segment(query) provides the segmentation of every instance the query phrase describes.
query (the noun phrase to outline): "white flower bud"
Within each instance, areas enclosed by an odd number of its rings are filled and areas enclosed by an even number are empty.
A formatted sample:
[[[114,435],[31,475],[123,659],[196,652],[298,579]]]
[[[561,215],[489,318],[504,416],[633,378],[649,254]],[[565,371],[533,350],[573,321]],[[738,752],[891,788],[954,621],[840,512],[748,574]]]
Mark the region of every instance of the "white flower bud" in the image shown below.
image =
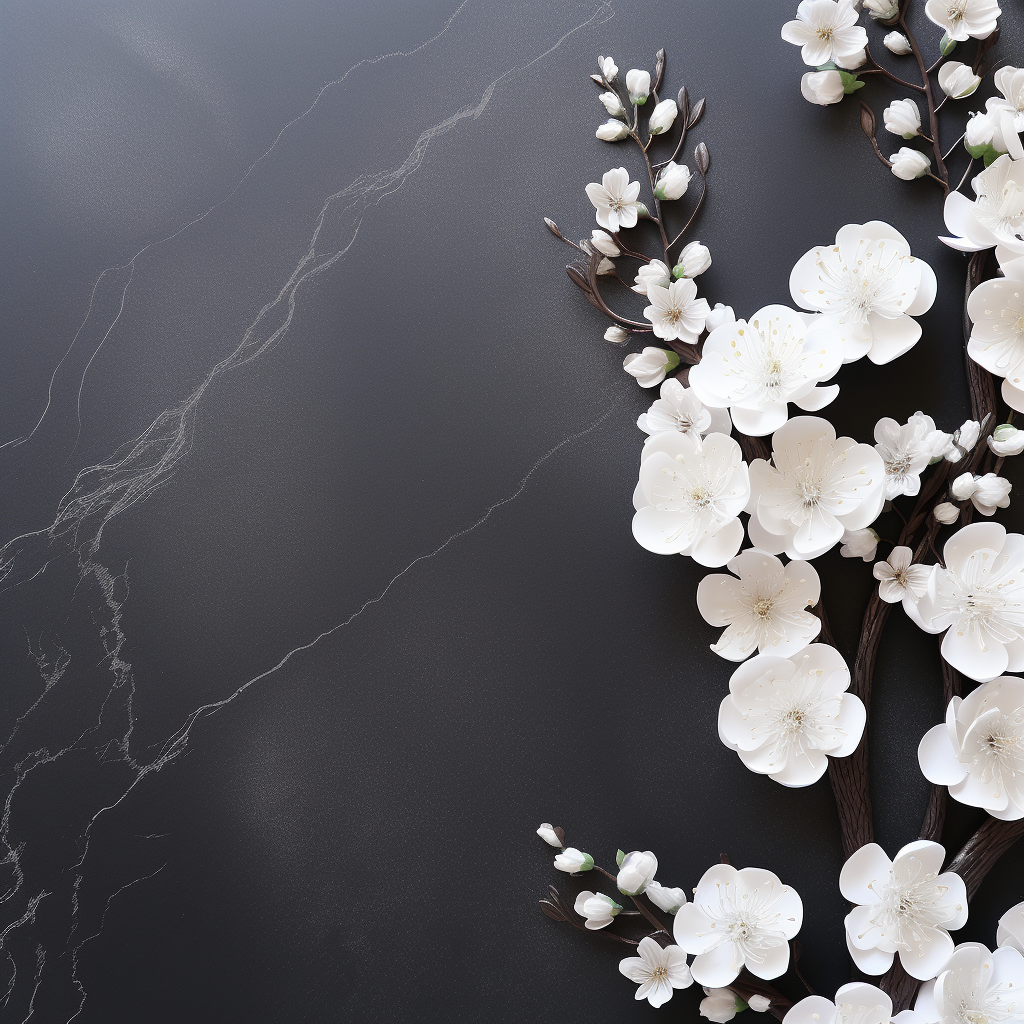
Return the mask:
[[[1013,485],[1007,480],[993,473],[987,473],[982,476],[976,477],[974,481],[974,490],[970,497],[975,507],[982,515],[993,516],[997,508],[1007,508],[1010,504],[1009,495]]]
[[[733,308],[722,303],[716,303],[714,308],[706,319],[706,329],[710,332],[727,323],[733,323],[736,319]]]
[[[949,502],[942,502],[935,507],[933,511],[936,520],[945,525],[950,525],[958,520],[960,513],[959,507]]]
[[[592,231],[590,242],[594,249],[606,256],[613,257],[620,255],[620,250],[611,235],[603,230],[596,229]]]
[[[883,118],[886,130],[907,139],[911,139],[918,135],[921,127],[921,114],[915,102],[911,99],[900,99],[892,102],[883,112]]]
[[[850,54],[835,55],[835,62],[837,66],[846,70],[853,70],[858,68],[865,63],[867,56],[867,52],[865,48]]]
[[[626,85],[631,103],[642,106],[646,101],[650,90],[651,80],[650,73],[644,70],[632,69],[626,73]]]
[[[612,57],[599,56],[598,61],[600,72],[605,81],[609,84],[614,81],[618,73],[618,69]]]
[[[950,487],[950,493],[957,501],[963,501],[971,498],[975,490],[975,482],[974,477],[971,473],[967,472],[955,478]]]
[[[656,881],[650,881],[644,893],[659,909],[674,916],[681,907],[687,903],[687,899],[684,889],[677,887],[673,888],[667,887]]]
[[[622,104],[620,99],[616,93],[609,91],[600,94],[599,99],[609,114],[613,117],[622,117],[625,113],[625,109]]]
[[[614,344],[621,344],[626,342],[629,337],[629,332],[617,325],[613,325],[608,328],[604,334],[605,340]]]
[[[675,99],[666,99],[659,102],[654,109],[649,120],[649,131],[652,136],[666,132],[672,125],[678,113],[678,109]]]
[[[852,558],[860,557],[866,563],[874,560],[879,539],[878,534],[872,529],[866,528],[853,531],[844,530],[840,552],[843,557]]]
[[[864,0],[863,7],[873,19],[885,21],[891,20],[898,17],[899,11],[898,0]]]
[[[661,200],[675,200],[681,198],[686,191],[691,177],[691,173],[688,167],[671,161],[659,174],[654,194]]]
[[[624,358],[623,367],[627,372],[636,378],[641,387],[648,388],[658,386],[669,371],[678,365],[680,357],[674,352],[655,347],[645,347],[642,353],[631,353]]]
[[[752,994],[748,1001],[748,1005],[750,1009],[760,1013],[767,1012],[770,1007],[771,1003],[768,997],[758,994]]]
[[[705,272],[711,265],[712,261],[709,249],[698,241],[693,241],[685,246],[680,255],[677,263],[673,270],[673,275],[676,279],[683,278],[693,278]]]
[[[717,1024],[726,1024],[734,1018],[737,1012],[736,997],[731,990],[722,988],[709,990],[705,987],[706,998],[702,1000],[699,1006],[699,1012],[701,1016]]]
[[[909,181],[924,176],[930,169],[930,159],[925,154],[918,150],[906,147],[902,147],[896,154],[891,155],[889,159],[892,164],[892,173],[901,179]]]
[[[613,919],[623,908],[610,897],[602,893],[596,893],[584,890],[578,896],[573,907],[577,914],[586,919],[586,929],[597,930],[603,928],[612,923]]]
[[[980,434],[980,422],[972,420],[968,420],[954,433],[950,449],[945,456],[946,460],[952,463],[959,462],[965,454],[971,451],[978,441]]]
[[[632,287],[633,292],[647,296],[649,287],[654,286],[668,288],[671,282],[671,275],[668,267],[663,261],[655,259],[648,264],[640,267],[635,278],[635,283]]]
[[[607,276],[613,274],[615,271],[614,263],[606,257],[602,257],[598,264],[596,271],[596,276]]]
[[[537,830],[537,835],[550,845],[557,848],[562,848],[562,841],[550,823],[543,823]]]
[[[898,31],[892,31],[885,36],[883,42],[886,48],[895,54],[901,55],[905,55],[912,52],[912,48],[906,36],[902,33]]]
[[[940,87],[946,95],[954,99],[966,98],[974,93],[980,84],[981,78],[973,73],[970,67],[960,62],[948,62],[941,67],[938,73],[938,80]]]
[[[997,456],[1004,457],[1020,454],[1024,449],[1024,431],[1019,430],[1011,424],[1002,424],[996,428],[992,435],[988,439],[988,446]]]
[[[621,121],[614,119],[609,119],[597,128],[596,133],[596,137],[603,141],[611,142],[618,141],[626,137],[629,133],[627,126]]]
[[[657,859],[652,852],[633,851],[625,856],[620,865],[616,883],[620,891],[627,895],[637,895],[643,892],[647,886],[654,878],[658,864]]]
[[[801,79],[801,92],[804,98],[815,105],[832,105],[838,103],[843,99],[845,92],[841,76],[837,70],[830,70],[805,73]]]
[[[592,870],[594,862],[590,855],[571,847],[565,849],[554,858],[554,867],[561,871],[569,873],[577,873]]]

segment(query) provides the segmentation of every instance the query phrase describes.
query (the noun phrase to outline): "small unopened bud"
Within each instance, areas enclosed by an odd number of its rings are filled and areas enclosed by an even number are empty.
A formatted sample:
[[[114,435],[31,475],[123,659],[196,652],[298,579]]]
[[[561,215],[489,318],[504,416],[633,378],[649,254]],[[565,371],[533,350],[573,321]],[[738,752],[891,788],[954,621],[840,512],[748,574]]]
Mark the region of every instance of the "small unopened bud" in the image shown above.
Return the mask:
[[[957,45],[957,41],[951,37],[948,33],[944,33],[940,40],[939,49],[942,56],[947,56],[953,52]]]
[[[906,36],[902,33],[898,31],[894,31],[887,34],[884,38],[883,42],[886,48],[895,54],[900,55],[905,55],[912,52],[912,48]]]
[[[958,520],[960,512],[957,506],[949,502],[942,502],[935,507],[933,514],[938,522],[945,525],[950,525]]]
[[[640,202],[637,205],[637,212],[639,218],[650,218],[650,214],[649,210],[644,203]]]
[[[997,456],[1004,457],[1020,454],[1024,449],[1024,433],[1011,424],[1002,424],[996,428],[988,439],[988,446]]]
[[[621,344],[627,342],[630,333],[618,325],[613,325],[608,328],[604,334],[604,339],[609,342],[615,344]]]
[[[976,489],[975,478],[969,471],[958,476],[953,482],[950,487],[950,493],[954,499],[961,501],[970,498]]]
[[[771,1004],[770,999],[760,994],[754,994],[748,999],[748,1007],[756,1012],[766,1012],[769,1008]]]

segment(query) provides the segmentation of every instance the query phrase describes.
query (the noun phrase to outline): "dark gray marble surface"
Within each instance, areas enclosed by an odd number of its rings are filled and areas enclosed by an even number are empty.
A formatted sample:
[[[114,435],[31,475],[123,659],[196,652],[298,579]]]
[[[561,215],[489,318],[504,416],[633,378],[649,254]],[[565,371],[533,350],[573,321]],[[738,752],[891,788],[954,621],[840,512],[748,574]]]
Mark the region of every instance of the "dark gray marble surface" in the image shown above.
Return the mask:
[[[652,1019],[616,970],[617,950],[545,921],[535,903],[556,873],[533,829],[550,819],[607,862],[617,846],[656,850],[664,881],[690,887],[722,851],[795,882],[807,906],[804,970],[827,992],[846,978],[836,817],[827,781],[793,792],[748,773],[716,737],[716,713],[729,674],[692,602],[700,567],[641,551],[628,529],[641,435],[633,424],[652,399],[620,371],[621,353],[600,340],[605,325],[564,276],[565,251],[542,227],[545,213],[578,238],[594,225],[582,187],[621,159],[592,135],[603,114],[588,80],[598,53],[613,53],[623,71],[668,47],[667,83],[709,98],[702,129],[714,167],[700,234],[715,256],[700,291],[745,313],[787,297],[791,264],[849,220],[889,219],[939,272],[940,294],[914,352],[886,368],[846,367],[833,421],[865,440],[879,415],[927,410],[949,430],[967,415],[958,317],[964,258],[941,247],[938,189],[895,181],[871,156],[850,104],[822,111],[799,98],[799,54],[778,38],[790,0],[521,0],[263,0],[1,0],[0,5],[0,155],[3,186],[0,390],[3,699],[0,703],[0,1022],[582,1021]],[[872,734],[879,840],[891,850],[915,837],[927,787],[916,766],[915,740],[941,716],[936,642],[894,614],[882,650]],[[840,646],[851,660],[871,573],[834,552],[819,561]],[[1024,889],[1019,856],[992,874],[961,937],[993,942],[994,920]],[[1020,63],[1024,21],[1016,0],[1005,0],[1003,58]],[[966,838],[980,816],[952,808],[948,845]],[[662,1013],[697,1015],[692,989]]]

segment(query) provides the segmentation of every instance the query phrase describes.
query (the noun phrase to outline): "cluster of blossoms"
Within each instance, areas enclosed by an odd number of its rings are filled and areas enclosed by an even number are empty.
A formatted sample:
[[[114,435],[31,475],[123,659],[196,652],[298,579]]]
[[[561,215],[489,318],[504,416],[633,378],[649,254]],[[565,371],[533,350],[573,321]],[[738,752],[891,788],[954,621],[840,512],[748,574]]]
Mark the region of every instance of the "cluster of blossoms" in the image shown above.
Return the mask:
[[[658,99],[665,56],[659,52],[655,73],[631,69],[621,89],[614,60],[599,58],[601,102],[610,117],[596,132],[603,142],[635,141],[647,164],[650,194],[620,165],[585,187],[599,226],[578,248],[589,260],[569,276],[612,321],[605,339],[621,345],[637,334],[659,340],[625,356],[622,367],[643,388],[659,388],[659,396],[636,423],[644,434],[631,527],[636,542],[654,554],[686,556],[709,570],[695,592],[699,615],[722,631],[710,649],[733,665],[718,717],[719,738],[753,772],[791,789],[813,785],[839,760],[864,750],[870,690],[834,646],[821,609],[822,582],[813,562],[832,550],[870,564],[877,587],[867,614],[877,622],[897,603],[920,630],[939,636],[954,693],[960,674],[976,684],[972,692],[949,699],[945,722],[914,738],[924,778],[1001,822],[1024,822],[1024,679],[1007,673],[1024,672],[1024,537],[988,520],[1010,503],[1011,484],[1000,473],[1004,459],[1024,452],[1024,432],[1008,422],[993,427],[995,407],[972,394],[973,418],[948,431],[923,412],[877,420],[872,443],[841,435],[821,414],[840,392],[835,379],[844,365],[865,358],[880,366],[905,357],[923,337],[919,320],[936,302],[937,276],[893,226],[877,220],[848,225],[798,258],[789,276],[789,299],[739,317],[731,306],[700,297],[695,279],[711,266],[710,250],[698,240],[679,246],[706,195],[709,156],[700,145],[693,153],[703,188],[685,227],[670,241],[663,204],[684,199],[696,174],[675,159],[704,105],[691,114],[685,88],[674,101]],[[1024,413],[1024,70],[1005,65],[993,77],[998,94],[965,127],[968,174],[977,159],[985,165],[972,180],[974,200],[950,186],[936,127],[939,107],[975,94],[1001,11],[996,0],[926,0],[925,15],[943,30],[939,60],[927,68],[907,19],[908,0],[804,0],[781,34],[814,70],[804,75],[801,91],[812,102],[829,105],[862,88],[869,73],[906,83],[874,62],[861,13],[889,28],[883,44],[896,57],[913,54],[922,76],[917,98],[896,99],[883,113],[884,129],[908,142],[921,138],[936,154],[906,146],[886,161],[877,145],[874,116],[865,103],[861,123],[877,154],[899,178],[933,177],[945,190],[946,245],[971,254],[966,352],[984,373],[1001,377],[1005,405]],[[538,833],[559,850],[554,867],[571,875],[596,871],[616,881],[616,895],[583,890],[570,911],[553,890],[544,912],[585,930],[613,932],[626,916],[644,918],[655,930],[631,941],[637,954],[621,961],[620,970],[655,1007],[695,982],[704,987],[703,1016],[723,1023],[748,1006],[802,1024],[881,1024],[893,1021],[894,1001],[882,988],[860,982],[800,1001],[787,1012],[742,979],[774,980],[786,972],[804,910],[798,894],[769,870],[715,864],[687,894],[656,881],[658,861],[650,851],[620,852],[612,875],[546,824]],[[845,921],[848,953],[860,971],[875,978],[896,970],[921,983],[916,1006],[896,1015],[903,1024],[1001,1024],[1024,1014],[1024,903],[1001,919],[996,950],[951,938],[968,919],[968,887],[931,832],[889,857],[879,845],[851,836],[843,824],[848,856],[838,887],[852,907]],[[599,292],[598,278],[613,278],[646,301],[642,321],[614,313]],[[648,259],[626,233],[645,220],[658,229],[662,256]],[[647,150],[675,127],[682,133],[670,159],[652,165]],[[898,542],[883,541],[877,520],[894,507],[903,523]],[[970,63],[946,59],[968,38],[979,41]],[[994,250],[1000,276],[983,282],[987,250]],[[638,112],[653,98],[644,141]],[[619,276],[623,260],[637,261],[635,275]]]

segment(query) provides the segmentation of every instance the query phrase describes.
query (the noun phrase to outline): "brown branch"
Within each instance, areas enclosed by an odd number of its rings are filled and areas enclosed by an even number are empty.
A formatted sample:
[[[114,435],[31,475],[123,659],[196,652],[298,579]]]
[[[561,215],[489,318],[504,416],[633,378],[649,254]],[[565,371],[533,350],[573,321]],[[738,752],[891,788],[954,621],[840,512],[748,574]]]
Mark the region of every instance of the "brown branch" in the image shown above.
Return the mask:
[[[922,89],[928,107],[930,130],[930,137],[933,147],[939,179],[946,193],[949,191],[948,174],[940,145],[939,126],[931,82],[928,71],[915,37],[906,21],[906,11],[902,10],[898,23],[908,40],[918,66],[922,81]]]
[[[989,871],[1012,845],[1024,835],[1024,819],[1005,821],[989,817],[951,861],[945,870],[958,873],[966,884],[968,899],[972,899]]]

